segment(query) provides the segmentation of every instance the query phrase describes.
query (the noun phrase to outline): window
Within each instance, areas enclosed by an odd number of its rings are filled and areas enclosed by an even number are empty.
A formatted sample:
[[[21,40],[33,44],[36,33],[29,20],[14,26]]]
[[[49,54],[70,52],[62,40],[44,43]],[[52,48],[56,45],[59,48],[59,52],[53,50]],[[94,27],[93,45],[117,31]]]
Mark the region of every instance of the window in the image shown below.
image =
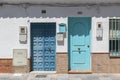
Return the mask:
[[[115,57],[120,56],[120,19],[110,19],[109,22],[109,46],[110,56]]]

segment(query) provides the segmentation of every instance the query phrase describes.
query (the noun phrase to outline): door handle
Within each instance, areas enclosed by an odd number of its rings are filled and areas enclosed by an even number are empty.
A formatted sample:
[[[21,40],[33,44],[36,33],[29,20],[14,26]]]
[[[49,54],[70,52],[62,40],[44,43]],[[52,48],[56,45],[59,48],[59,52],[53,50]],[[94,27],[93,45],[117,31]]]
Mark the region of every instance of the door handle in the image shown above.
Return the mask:
[[[80,51],[80,48],[78,48],[78,51]]]
[[[51,47],[50,47],[48,49],[51,53]]]
[[[78,48],[78,52],[80,53],[80,48]]]

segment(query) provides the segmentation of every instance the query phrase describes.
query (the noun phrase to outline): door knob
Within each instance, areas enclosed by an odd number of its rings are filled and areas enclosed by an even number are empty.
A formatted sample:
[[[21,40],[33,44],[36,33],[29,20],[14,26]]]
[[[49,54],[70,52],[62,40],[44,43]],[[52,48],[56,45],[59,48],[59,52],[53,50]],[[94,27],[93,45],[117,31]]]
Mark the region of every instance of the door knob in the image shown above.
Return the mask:
[[[87,47],[89,48],[91,46],[88,45]]]

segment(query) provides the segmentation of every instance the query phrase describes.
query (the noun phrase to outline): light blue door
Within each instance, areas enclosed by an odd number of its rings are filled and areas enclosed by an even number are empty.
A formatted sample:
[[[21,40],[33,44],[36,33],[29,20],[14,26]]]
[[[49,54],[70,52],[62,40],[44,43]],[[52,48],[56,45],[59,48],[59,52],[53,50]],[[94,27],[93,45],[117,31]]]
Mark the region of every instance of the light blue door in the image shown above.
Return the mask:
[[[56,24],[54,23],[31,23],[31,70],[34,71],[55,71],[56,69]]]
[[[68,41],[69,51],[69,69],[72,70],[81,70],[85,71],[87,70],[91,70],[91,57],[90,46],[91,48],[90,43],[90,38],[91,22],[91,18],[87,17],[69,17],[68,20],[68,35],[69,43]]]

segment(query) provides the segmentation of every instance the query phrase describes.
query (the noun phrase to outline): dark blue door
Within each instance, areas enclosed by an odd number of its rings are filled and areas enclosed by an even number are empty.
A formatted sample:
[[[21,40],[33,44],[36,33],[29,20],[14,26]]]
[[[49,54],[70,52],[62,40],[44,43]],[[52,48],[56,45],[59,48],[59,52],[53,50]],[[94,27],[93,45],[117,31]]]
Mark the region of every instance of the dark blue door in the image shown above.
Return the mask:
[[[31,23],[31,70],[34,71],[55,71],[56,69],[56,23]]]

